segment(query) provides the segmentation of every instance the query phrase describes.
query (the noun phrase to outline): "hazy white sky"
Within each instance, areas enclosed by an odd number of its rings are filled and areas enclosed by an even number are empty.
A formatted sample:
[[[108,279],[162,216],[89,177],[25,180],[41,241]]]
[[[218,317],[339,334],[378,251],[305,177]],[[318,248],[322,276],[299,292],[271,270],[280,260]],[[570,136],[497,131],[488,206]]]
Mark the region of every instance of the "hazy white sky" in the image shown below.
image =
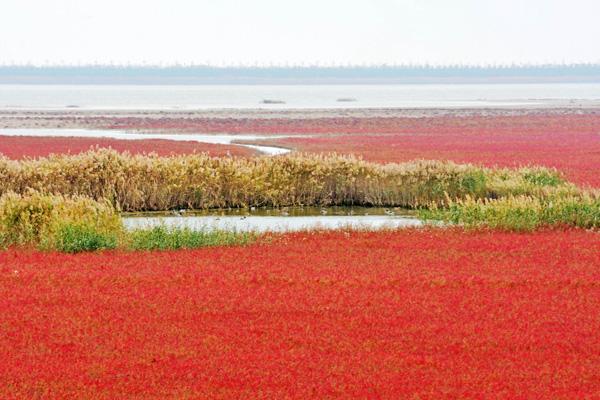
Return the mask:
[[[233,0],[0,0],[0,63],[109,63],[210,63],[215,64],[268,63],[425,63],[600,62],[600,0]]]

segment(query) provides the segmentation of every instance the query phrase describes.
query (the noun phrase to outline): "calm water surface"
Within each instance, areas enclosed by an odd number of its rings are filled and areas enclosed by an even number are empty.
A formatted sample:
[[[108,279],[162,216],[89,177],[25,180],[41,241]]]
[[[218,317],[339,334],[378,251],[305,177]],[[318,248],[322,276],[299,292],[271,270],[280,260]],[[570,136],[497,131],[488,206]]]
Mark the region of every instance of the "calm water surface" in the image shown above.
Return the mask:
[[[307,207],[299,208],[244,210],[228,210],[210,211],[198,213],[176,212],[168,214],[160,213],[125,215],[123,219],[125,228],[129,230],[162,226],[169,228],[188,228],[194,230],[227,230],[241,232],[285,232],[318,229],[332,230],[337,229],[366,229],[370,230],[415,227],[423,226],[423,222],[408,210],[396,209],[354,207],[334,207],[325,209]]]
[[[600,100],[600,84],[583,83],[577,84],[546,83],[542,84],[429,84],[397,85],[186,85],[177,86],[155,85],[0,85],[0,109],[91,109],[95,110],[110,109],[184,110],[203,109],[240,109],[263,108],[267,109],[352,108],[438,108],[543,105],[555,101]]]

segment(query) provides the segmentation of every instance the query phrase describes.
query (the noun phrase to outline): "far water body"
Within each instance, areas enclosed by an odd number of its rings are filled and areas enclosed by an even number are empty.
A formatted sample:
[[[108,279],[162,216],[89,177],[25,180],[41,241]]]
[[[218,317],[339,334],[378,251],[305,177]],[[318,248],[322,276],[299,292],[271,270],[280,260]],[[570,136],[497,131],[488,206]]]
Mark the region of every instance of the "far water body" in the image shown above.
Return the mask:
[[[185,228],[196,231],[209,231],[220,230],[240,232],[287,232],[311,230],[333,230],[338,229],[373,230],[407,228],[424,226],[424,222],[418,219],[408,210],[358,207],[334,207],[323,209],[309,207],[307,208],[279,209],[263,209],[255,211],[241,210],[226,210],[197,213],[176,212],[169,214],[159,213],[124,215],[123,219],[125,228],[129,230],[146,229],[161,226],[168,229]]]
[[[318,109],[355,108],[455,108],[547,105],[558,102],[581,101],[600,101],[600,84],[590,83],[540,83],[536,84],[407,84],[385,85],[152,85],[0,85],[0,110],[62,110],[73,109],[96,110],[197,110],[220,109]]]

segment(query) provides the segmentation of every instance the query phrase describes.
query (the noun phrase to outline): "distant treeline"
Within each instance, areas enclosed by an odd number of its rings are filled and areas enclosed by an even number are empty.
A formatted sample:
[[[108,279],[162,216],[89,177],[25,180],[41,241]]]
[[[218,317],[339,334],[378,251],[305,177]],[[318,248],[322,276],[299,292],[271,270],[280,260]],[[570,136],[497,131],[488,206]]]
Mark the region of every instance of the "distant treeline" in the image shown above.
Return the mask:
[[[561,65],[543,65],[517,66],[396,66],[298,67],[247,67],[181,66],[158,67],[153,66],[0,66],[0,83],[5,84],[251,84],[335,84],[371,83],[375,84],[394,83],[477,83],[488,82],[497,83],[524,82],[600,82],[600,64],[583,64]]]

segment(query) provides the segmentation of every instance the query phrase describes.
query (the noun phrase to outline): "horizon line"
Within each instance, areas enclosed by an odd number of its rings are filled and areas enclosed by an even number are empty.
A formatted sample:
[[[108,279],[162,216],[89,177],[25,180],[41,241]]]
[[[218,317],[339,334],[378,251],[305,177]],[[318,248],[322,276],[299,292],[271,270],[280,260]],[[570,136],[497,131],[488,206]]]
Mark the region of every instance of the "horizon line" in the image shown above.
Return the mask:
[[[441,64],[419,63],[384,63],[362,64],[329,63],[297,64],[280,63],[258,64],[226,64],[222,65],[206,63],[109,63],[54,64],[50,63],[45,64],[29,63],[0,63],[0,68],[36,68],[40,69],[51,68],[143,68],[159,69],[182,68],[240,69],[368,69],[387,68],[442,69],[462,68],[485,69],[496,69],[511,68],[515,69],[540,68],[563,68],[586,67],[600,67],[600,61],[594,62],[554,63],[490,63],[486,64],[456,63]]]

